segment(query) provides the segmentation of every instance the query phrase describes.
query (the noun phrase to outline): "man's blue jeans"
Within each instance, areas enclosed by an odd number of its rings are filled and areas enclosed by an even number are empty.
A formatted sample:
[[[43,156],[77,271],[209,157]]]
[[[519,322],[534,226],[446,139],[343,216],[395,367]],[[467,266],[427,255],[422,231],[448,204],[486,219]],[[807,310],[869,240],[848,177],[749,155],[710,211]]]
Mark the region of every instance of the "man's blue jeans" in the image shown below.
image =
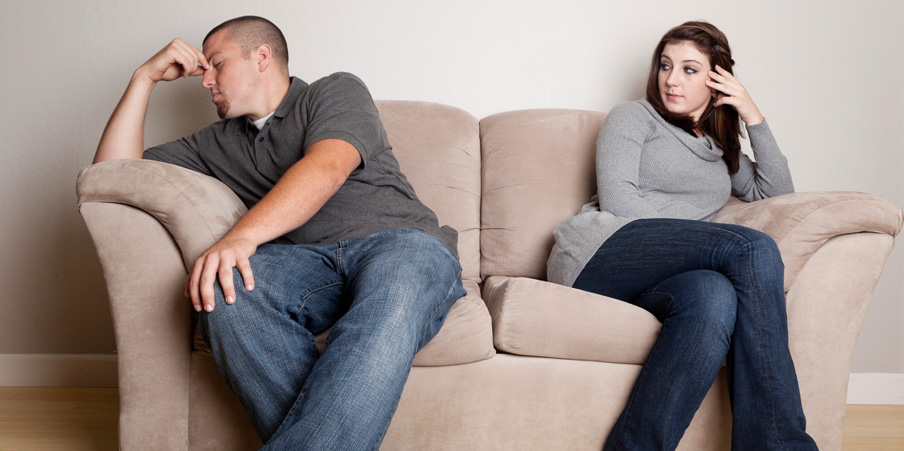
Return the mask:
[[[237,300],[233,305],[226,305],[220,287],[216,286],[216,308],[211,312],[198,314],[202,335],[212,351],[219,370],[247,410],[267,450],[366,450],[378,448],[394,414],[416,352],[437,334],[452,303],[464,295],[459,262],[440,240],[418,229],[397,229],[380,232],[365,238],[325,246],[268,244],[260,246],[250,261],[255,278],[254,291],[244,291],[239,272],[234,270]],[[332,327],[325,352],[319,356],[313,336]]]
[[[650,311],[663,323],[662,330],[636,382],[628,402],[608,437],[605,450],[654,450],[675,449],[725,360],[733,418],[732,450],[816,450],[816,445],[806,432],[797,379],[788,346],[788,334],[783,282],[783,265],[777,246],[769,236],[746,227],[697,221],[666,219],[643,219],[628,223],[603,244],[578,277],[573,287],[626,301]]]

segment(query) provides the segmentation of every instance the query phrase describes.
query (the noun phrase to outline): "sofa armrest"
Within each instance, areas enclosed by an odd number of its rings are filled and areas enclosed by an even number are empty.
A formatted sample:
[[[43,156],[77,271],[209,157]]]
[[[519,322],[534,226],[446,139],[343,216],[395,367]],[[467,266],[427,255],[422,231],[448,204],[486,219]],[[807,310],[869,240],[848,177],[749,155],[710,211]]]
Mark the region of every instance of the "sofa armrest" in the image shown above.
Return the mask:
[[[78,176],[77,189],[79,206],[87,202],[116,203],[130,205],[145,211],[161,222],[171,234],[181,250],[185,268],[191,268],[199,255],[221,238],[248,209],[227,186],[213,178],[175,165],[149,160],[112,160],[93,165],[82,170]]]
[[[120,445],[122,449],[146,449],[151,443],[159,449],[188,449],[191,341],[194,320],[191,307],[182,294],[186,274],[196,258],[232,225],[246,208],[227,187],[214,179],[182,168],[158,162],[142,160],[115,160],[94,165],[80,172],[77,183],[79,210],[90,232],[103,267],[112,313],[118,353],[120,398]]]
[[[871,194],[852,192],[806,192],[788,194],[750,203],[734,199],[724,206],[712,221],[717,222],[741,225],[761,231],[771,236],[779,247],[785,267],[785,291],[789,290],[810,256],[829,240],[837,236],[862,232],[884,233],[894,237],[899,233],[904,222],[904,212],[892,203]]]

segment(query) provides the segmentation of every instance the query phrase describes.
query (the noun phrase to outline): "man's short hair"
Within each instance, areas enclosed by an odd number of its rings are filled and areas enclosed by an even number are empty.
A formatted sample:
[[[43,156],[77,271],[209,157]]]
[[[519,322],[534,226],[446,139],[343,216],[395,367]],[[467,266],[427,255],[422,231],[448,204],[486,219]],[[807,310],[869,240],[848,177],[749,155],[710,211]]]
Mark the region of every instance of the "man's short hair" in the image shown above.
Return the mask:
[[[263,43],[270,47],[272,56],[280,69],[288,76],[288,50],[285,38],[280,29],[270,21],[264,18],[256,16],[243,16],[226,21],[212,29],[205,37],[203,42],[207,41],[211,36],[220,31],[227,30],[230,34],[230,38],[240,46],[244,57],[247,57]]]

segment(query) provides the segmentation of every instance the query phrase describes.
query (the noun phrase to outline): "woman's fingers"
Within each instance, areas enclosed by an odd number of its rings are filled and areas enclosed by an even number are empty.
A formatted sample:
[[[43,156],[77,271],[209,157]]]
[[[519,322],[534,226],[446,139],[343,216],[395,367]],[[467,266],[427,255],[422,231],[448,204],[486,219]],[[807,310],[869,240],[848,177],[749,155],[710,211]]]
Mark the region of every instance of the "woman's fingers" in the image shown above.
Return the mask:
[[[732,74],[720,66],[716,65],[714,71],[709,71],[706,83],[714,92],[716,99],[713,105],[717,107],[724,105],[728,105],[734,108],[738,113],[741,119],[748,125],[753,125],[762,122],[764,119],[743,84],[738,81]]]

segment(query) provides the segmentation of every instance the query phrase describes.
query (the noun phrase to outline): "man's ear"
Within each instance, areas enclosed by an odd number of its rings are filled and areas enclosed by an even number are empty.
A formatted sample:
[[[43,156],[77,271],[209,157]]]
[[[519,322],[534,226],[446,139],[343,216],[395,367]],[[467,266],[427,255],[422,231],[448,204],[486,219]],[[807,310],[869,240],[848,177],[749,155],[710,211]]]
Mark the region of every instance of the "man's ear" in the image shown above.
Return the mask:
[[[262,44],[255,50],[254,55],[259,68],[259,72],[264,72],[271,64],[273,59],[272,55],[272,51],[270,47],[266,44]]]

